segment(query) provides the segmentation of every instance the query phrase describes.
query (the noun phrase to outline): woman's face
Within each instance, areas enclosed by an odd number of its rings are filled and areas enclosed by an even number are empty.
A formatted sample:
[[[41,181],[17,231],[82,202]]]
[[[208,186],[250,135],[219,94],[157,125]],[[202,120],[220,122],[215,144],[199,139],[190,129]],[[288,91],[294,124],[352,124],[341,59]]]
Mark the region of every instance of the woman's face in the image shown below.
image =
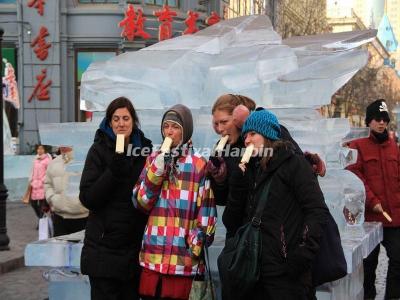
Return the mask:
[[[228,143],[230,144],[234,144],[238,139],[241,133],[240,131],[235,125],[233,121],[233,116],[226,111],[224,110],[216,110],[213,114],[213,127],[216,133],[222,136],[229,135]]]
[[[35,151],[37,151],[37,155],[41,156],[42,155],[45,153],[45,150],[43,146],[38,146],[37,150]]]
[[[254,146],[253,155],[254,156],[261,154],[264,148],[265,140],[263,136],[259,134],[254,131],[251,131],[247,133],[245,139],[245,145],[246,147],[251,144],[255,145]]]
[[[130,113],[127,108],[118,108],[113,114],[111,120],[110,125],[115,135],[120,134],[124,134],[126,140],[132,133],[134,121]]]
[[[172,140],[172,147],[174,147],[178,146],[181,142],[183,137],[182,134],[182,127],[176,123],[174,122],[169,121],[165,121],[163,124],[163,133],[164,137],[170,137]]]

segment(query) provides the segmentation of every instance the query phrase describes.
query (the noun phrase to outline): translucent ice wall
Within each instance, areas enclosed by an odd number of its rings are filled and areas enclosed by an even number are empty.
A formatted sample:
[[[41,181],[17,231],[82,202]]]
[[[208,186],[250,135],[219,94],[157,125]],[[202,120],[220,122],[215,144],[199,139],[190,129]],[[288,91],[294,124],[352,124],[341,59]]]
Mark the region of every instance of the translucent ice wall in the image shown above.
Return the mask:
[[[235,93],[250,96],[260,104],[272,107],[317,107],[330,103],[331,95],[354,75],[367,62],[367,52],[356,48],[372,39],[376,35],[376,30],[356,31],[344,33],[294,38],[282,41],[280,36],[274,32],[269,17],[253,15],[224,21],[200,31],[193,35],[186,35],[158,43],[135,52],[128,52],[115,57],[105,62],[92,64],[82,77],[81,96],[81,108],[85,110],[104,110],[108,103],[118,96],[126,96],[134,101],[137,109],[164,108],[176,103],[184,103],[192,108],[210,107],[217,97],[224,93]]]

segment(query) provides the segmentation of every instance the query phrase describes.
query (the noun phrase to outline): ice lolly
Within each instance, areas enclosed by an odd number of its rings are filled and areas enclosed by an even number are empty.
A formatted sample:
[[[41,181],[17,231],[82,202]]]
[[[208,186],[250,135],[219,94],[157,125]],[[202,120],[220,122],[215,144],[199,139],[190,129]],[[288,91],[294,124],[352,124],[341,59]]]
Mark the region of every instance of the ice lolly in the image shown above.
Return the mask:
[[[160,149],[161,152],[164,153],[169,152],[173,141],[170,137],[166,137],[164,140],[164,141]]]
[[[225,135],[225,136],[221,138],[216,147],[215,150],[216,153],[223,151],[224,148],[229,138],[229,135]]]
[[[115,153],[116,152],[117,153],[124,153],[124,141],[125,137],[124,134],[117,134],[116,145]]]
[[[387,212],[383,211],[382,213],[385,218],[390,222],[392,222],[392,219]]]
[[[249,161],[252,155],[254,149],[254,145],[253,144],[249,144],[246,148],[246,149],[243,155],[241,160],[241,164],[247,164]]]

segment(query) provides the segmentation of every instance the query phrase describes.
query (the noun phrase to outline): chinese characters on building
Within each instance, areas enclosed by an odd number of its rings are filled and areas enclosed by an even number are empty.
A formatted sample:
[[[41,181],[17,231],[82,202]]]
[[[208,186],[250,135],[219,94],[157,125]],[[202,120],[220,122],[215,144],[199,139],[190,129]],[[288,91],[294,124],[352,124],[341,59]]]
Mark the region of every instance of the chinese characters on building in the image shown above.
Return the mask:
[[[144,24],[146,20],[141,9],[138,9],[137,15],[132,4],[129,4],[127,9],[125,12],[125,18],[117,25],[124,28],[121,34],[121,36],[126,38],[127,40],[132,41],[134,40],[135,36],[142,37],[140,38],[147,39],[152,36],[144,30]]]
[[[50,48],[52,44],[46,43],[45,37],[49,35],[48,31],[46,27],[42,26],[40,29],[38,36],[31,42],[31,48],[35,47],[34,51],[38,59],[39,59],[43,61],[47,58],[48,54],[48,48]]]
[[[40,101],[45,101],[50,100],[50,97],[48,88],[51,86],[52,82],[51,80],[47,80],[47,82],[43,82],[46,78],[47,74],[47,69],[43,68],[45,69],[42,69],[40,74],[36,76],[37,82],[31,95],[28,100],[28,102],[30,102],[35,98]]]
[[[33,91],[27,101],[30,102],[34,99],[41,101],[50,101],[50,94],[49,90],[52,83],[51,79],[46,81],[47,73],[47,68],[43,68],[39,74],[35,76],[36,80],[36,83],[33,89]],[[37,58],[42,61],[46,60],[48,56],[48,50],[52,45],[45,40],[49,35],[48,29],[44,26],[41,26],[38,34],[33,40],[30,45],[34,52]],[[45,0],[31,0],[27,2],[27,7],[36,9],[39,15],[43,17],[44,11]]]
[[[28,7],[32,8],[32,7],[36,9],[39,15],[43,16],[44,12],[44,10],[45,0],[29,0],[27,4],[28,6]]]
[[[125,18],[117,24],[122,28],[121,37],[125,38],[129,41],[134,41],[135,37],[140,37],[144,39],[148,39],[152,36],[144,30],[146,18],[143,15],[143,11],[139,8],[136,13],[134,5],[129,4],[125,12]],[[177,16],[177,12],[170,9],[168,5],[164,5],[162,9],[152,13],[155,15],[160,23],[158,33],[158,40],[161,41],[172,38],[173,30],[172,26],[174,18]],[[200,15],[196,12],[189,10],[187,13],[187,17],[184,22],[186,26],[182,34],[192,34],[198,31],[197,23]],[[214,10],[210,16],[205,19],[205,24],[209,26],[213,25],[219,22],[221,18],[219,16]]]

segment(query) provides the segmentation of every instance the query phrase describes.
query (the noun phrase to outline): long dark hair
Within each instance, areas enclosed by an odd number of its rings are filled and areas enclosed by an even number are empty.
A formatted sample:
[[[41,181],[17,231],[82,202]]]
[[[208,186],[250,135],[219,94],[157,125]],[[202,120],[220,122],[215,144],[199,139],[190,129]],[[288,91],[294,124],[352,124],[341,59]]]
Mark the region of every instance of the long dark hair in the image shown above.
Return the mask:
[[[285,148],[288,149],[292,147],[291,143],[288,141],[286,141],[281,139],[274,141],[264,138],[264,149],[269,148],[273,149],[273,154],[281,148]],[[265,171],[270,160],[272,159],[273,155],[267,155],[263,157],[260,162],[260,165],[263,171]]]
[[[106,117],[107,123],[110,123],[112,119],[112,116],[117,109],[123,108],[127,108],[127,109],[131,115],[132,118],[136,128],[139,128],[140,124],[136,111],[132,103],[128,98],[124,97],[119,97],[115,99],[108,105],[106,112]]]

